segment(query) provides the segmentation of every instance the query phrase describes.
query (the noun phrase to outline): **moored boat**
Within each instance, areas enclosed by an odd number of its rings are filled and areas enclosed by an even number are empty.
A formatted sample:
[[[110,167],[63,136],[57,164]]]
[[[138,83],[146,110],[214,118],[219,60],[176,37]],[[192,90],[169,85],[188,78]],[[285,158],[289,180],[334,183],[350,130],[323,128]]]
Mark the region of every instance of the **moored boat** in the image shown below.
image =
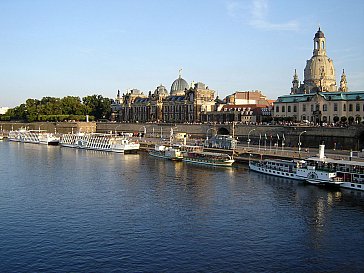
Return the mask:
[[[167,159],[174,161],[180,161],[184,158],[180,149],[176,147],[167,147],[163,145],[155,145],[155,147],[154,149],[149,151],[149,155],[156,157]]]
[[[305,166],[306,162],[303,160],[294,161],[296,160],[280,160],[264,159],[266,160],[254,161],[249,161],[249,168],[250,170],[258,172],[275,176],[284,177],[299,180],[305,180],[307,175],[303,172],[297,172]]]
[[[315,183],[316,177],[321,175],[323,179],[319,182],[323,184],[336,185],[345,188],[360,190],[364,191],[364,161],[347,160],[327,158],[324,154],[325,145],[320,145],[318,157],[311,157],[306,159],[308,166],[306,166],[312,170],[308,177],[307,181],[311,183]]]
[[[66,147],[94,150],[111,152],[122,153],[130,153],[137,152],[140,148],[140,144],[136,142],[132,141],[128,138],[115,135],[111,134],[89,133],[74,133],[69,134],[64,134],[61,136],[60,145]]]
[[[59,143],[59,137],[54,134],[46,132],[47,131],[41,130],[34,130],[18,129],[20,130],[15,130],[9,132],[8,140],[11,141],[26,143],[42,144],[49,145],[58,145]]]
[[[188,151],[184,153],[183,152],[183,157],[182,161],[189,163],[193,163],[197,164],[214,166],[231,167],[235,161],[230,155],[222,153],[218,153],[199,151]]]

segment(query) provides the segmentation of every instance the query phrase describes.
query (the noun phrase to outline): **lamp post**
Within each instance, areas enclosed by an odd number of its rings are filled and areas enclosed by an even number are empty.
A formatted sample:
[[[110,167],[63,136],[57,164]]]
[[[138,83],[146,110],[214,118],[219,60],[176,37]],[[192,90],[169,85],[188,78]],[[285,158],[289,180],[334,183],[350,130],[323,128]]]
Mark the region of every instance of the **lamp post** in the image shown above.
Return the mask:
[[[250,133],[254,131],[255,131],[255,129],[251,129],[248,133],[248,140],[247,138],[248,147],[249,149],[250,144],[250,140],[251,142],[250,137]]]
[[[302,145],[301,140],[301,135],[307,132],[305,131],[304,131],[299,134],[298,143],[298,148],[299,158],[301,158],[301,143]]]
[[[147,127],[144,126],[140,127],[139,132],[142,127],[143,129],[144,139],[146,136],[146,132],[147,134],[146,128]],[[140,137],[141,139],[141,136]]]

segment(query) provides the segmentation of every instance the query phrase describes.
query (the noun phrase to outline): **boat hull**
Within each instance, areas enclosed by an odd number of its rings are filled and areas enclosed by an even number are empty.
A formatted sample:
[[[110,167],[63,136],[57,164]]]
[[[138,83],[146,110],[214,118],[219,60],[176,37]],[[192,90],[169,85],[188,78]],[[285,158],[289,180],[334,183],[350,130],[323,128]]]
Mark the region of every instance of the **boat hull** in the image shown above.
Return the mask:
[[[228,160],[221,162],[205,160],[201,160],[189,158],[183,158],[182,162],[183,161],[187,163],[191,163],[195,164],[211,166],[226,167],[231,167],[235,161],[233,160]]]
[[[260,167],[256,165],[252,162],[250,162],[249,165],[250,170],[257,172],[275,176],[293,179],[297,180],[301,180],[301,181],[305,180],[305,177],[298,175],[296,174],[298,173],[293,173],[280,170],[275,170],[269,169],[262,167]]]

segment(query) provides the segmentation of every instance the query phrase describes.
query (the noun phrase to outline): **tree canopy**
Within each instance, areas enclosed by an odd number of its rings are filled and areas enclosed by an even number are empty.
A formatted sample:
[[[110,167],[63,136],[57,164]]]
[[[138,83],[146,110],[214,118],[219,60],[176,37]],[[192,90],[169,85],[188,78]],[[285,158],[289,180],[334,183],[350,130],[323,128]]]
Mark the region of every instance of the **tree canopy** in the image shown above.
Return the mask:
[[[30,122],[37,121],[58,121],[71,120],[82,121],[86,119],[86,115],[90,115],[90,120],[109,119],[111,112],[111,106],[112,100],[99,95],[92,95],[81,98],[76,96],[67,96],[62,98],[44,97],[40,100],[36,99],[27,99],[26,102],[8,110],[6,114],[0,116],[0,120],[18,120]]]

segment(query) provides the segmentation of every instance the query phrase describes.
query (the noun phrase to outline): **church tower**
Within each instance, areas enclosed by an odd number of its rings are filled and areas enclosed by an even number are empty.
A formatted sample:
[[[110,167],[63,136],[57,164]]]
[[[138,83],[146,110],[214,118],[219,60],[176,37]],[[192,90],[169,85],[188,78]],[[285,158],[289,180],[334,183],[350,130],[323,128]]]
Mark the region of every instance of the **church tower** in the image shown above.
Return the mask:
[[[343,70],[341,77],[339,91],[343,92],[347,92],[348,90],[346,76],[344,69]]]
[[[326,39],[324,34],[319,27],[315,35],[314,40],[314,46],[313,55],[310,60],[307,61],[306,66],[304,72],[304,85],[305,93],[324,92],[333,92],[337,91],[334,65],[332,60],[327,57],[326,50]]]
[[[293,78],[291,91],[291,95],[296,94],[300,93],[299,92],[299,81],[296,69],[295,70]]]

